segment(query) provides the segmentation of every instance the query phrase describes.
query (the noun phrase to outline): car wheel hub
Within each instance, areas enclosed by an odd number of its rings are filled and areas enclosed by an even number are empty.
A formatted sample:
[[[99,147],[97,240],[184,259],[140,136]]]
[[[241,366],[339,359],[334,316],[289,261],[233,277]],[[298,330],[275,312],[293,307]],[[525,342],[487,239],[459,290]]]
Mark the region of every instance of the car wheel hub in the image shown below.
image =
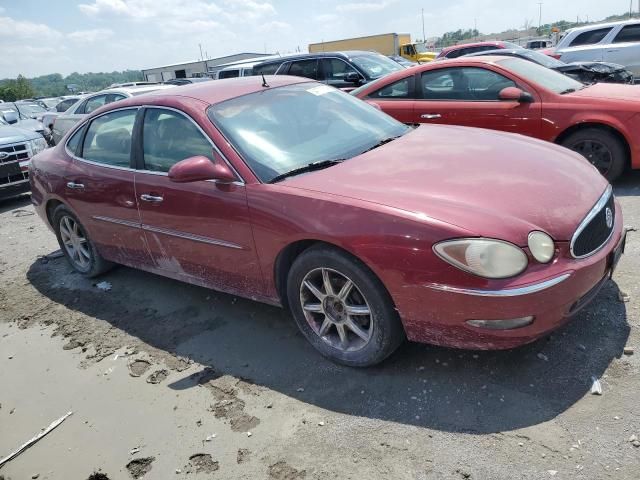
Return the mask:
[[[76,267],[82,269],[86,269],[90,266],[91,254],[87,240],[83,232],[77,222],[71,217],[65,216],[60,219],[60,234],[62,242],[69,257]]]
[[[599,170],[601,174],[606,175],[611,168],[613,160],[611,152],[607,146],[600,142],[593,140],[583,140],[571,145],[571,149],[582,155]]]
[[[365,347],[372,338],[374,324],[369,304],[359,289],[349,277],[333,269],[319,268],[308,272],[300,285],[300,302],[307,322],[312,329],[324,342],[341,351],[356,351]]]

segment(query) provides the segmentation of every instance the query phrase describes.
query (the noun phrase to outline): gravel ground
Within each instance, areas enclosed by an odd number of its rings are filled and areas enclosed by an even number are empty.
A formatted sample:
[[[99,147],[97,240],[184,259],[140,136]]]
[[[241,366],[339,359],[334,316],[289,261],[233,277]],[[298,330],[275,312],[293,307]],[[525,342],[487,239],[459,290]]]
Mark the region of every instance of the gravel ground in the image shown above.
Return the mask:
[[[629,235],[627,250],[613,279],[592,304],[563,329],[532,345],[508,352],[468,352],[407,343],[382,366],[359,371],[333,365],[314,353],[282,310],[122,267],[92,281],[73,273],[64,259],[51,254],[58,249],[54,236],[34,213],[27,196],[0,204],[0,458],[4,456],[68,411],[75,412],[61,426],[0,469],[0,479],[89,479],[166,478],[327,479],[640,479],[640,442],[634,447],[632,435],[640,436],[640,311],[640,232]],[[640,173],[629,175],[614,188],[623,206],[626,224],[640,226]],[[603,395],[591,394],[592,376],[601,379]],[[110,282],[110,291],[96,287],[100,281]],[[635,355],[624,355],[624,347],[635,348]]]

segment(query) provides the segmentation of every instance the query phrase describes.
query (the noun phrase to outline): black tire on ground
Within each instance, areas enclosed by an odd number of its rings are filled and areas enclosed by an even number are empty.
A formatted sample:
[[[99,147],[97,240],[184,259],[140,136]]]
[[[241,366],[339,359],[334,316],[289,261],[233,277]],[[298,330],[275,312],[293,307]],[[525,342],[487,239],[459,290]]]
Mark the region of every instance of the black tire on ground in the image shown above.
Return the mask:
[[[97,250],[88,235],[85,229],[75,215],[64,205],[60,205],[53,211],[52,222],[60,248],[73,268],[79,273],[87,278],[91,278],[99,275],[107,271],[114,265],[102,257]],[[61,231],[64,227],[66,221],[73,226],[73,222],[77,225],[78,231],[85,240],[82,244],[86,246],[85,252],[87,252],[89,258],[83,256],[84,265],[70,255],[70,250],[63,240]]]
[[[624,144],[616,135],[603,129],[590,127],[581,129],[571,134],[561,142],[562,145],[583,155],[589,161],[611,182],[618,178],[624,171],[628,163],[628,155]]]
[[[298,326],[307,339],[321,354],[337,363],[353,367],[367,367],[381,362],[395,351],[405,338],[404,330],[389,294],[379,279],[360,261],[337,249],[326,246],[317,246],[304,251],[294,262],[288,274],[287,289],[288,302],[294,318]],[[324,319],[328,319],[328,311],[334,300],[339,299],[345,285],[350,280],[352,285],[342,305],[338,305],[340,322],[357,323],[360,334],[367,332],[368,340],[363,340],[350,326],[342,327],[350,347],[344,349],[337,325],[333,323],[325,335],[320,336]],[[325,270],[331,278],[334,295],[322,301],[306,287],[302,287],[303,281],[315,278],[324,279]],[[328,310],[321,312],[304,312],[303,301],[307,307],[311,302]],[[327,289],[323,280],[311,282],[319,288],[321,294],[326,294]],[[348,315],[348,309],[355,308],[368,308],[369,314],[356,313]],[[311,317],[311,321],[307,320],[307,315]]]

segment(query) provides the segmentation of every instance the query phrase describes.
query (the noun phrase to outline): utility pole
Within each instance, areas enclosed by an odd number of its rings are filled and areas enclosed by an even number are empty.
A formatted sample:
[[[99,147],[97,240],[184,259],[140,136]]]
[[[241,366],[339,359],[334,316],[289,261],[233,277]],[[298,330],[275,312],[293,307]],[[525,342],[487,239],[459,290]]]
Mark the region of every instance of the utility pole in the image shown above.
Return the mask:
[[[539,26],[538,28],[540,29],[542,22],[542,8],[543,2],[538,2],[539,8]]]
[[[422,8],[422,30],[423,36],[422,41],[426,43],[425,25],[424,18],[424,8]]]
[[[633,7],[633,0],[630,0],[629,17],[630,18],[632,17]]]
[[[199,42],[200,56],[200,60],[204,59],[203,58],[203,55],[202,46]]]

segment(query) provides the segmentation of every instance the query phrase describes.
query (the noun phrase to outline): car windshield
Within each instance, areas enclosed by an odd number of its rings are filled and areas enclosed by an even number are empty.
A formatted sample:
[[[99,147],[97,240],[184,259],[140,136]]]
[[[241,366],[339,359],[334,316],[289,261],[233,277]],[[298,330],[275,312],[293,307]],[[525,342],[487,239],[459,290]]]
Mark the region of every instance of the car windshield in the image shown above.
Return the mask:
[[[585,87],[582,83],[578,82],[563,74],[529,61],[517,58],[508,58],[498,62],[499,65],[521,76],[532,83],[537,84],[549,90],[559,94],[568,93],[579,90]]]
[[[22,116],[30,118],[34,118],[38,115],[42,113],[46,113],[46,109],[45,109],[39,105],[31,103],[14,103],[19,112]]]
[[[57,98],[54,98],[50,99],[43,99],[42,101],[47,107],[51,108],[55,107],[59,102],[60,104],[61,99]]]
[[[373,54],[371,55],[363,55],[351,57],[351,61],[362,70],[369,79],[376,79],[393,72],[401,70],[404,68],[396,62],[382,55],[377,55]]]
[[[341,161],[349,159],[407,132],[411,129],[369,105],[333,87],[312,82],[269,89],[235,98],[210,106],[208,111],[209,118],[223,133],[262,182],[269,182],[289,172],[323,162]]]

